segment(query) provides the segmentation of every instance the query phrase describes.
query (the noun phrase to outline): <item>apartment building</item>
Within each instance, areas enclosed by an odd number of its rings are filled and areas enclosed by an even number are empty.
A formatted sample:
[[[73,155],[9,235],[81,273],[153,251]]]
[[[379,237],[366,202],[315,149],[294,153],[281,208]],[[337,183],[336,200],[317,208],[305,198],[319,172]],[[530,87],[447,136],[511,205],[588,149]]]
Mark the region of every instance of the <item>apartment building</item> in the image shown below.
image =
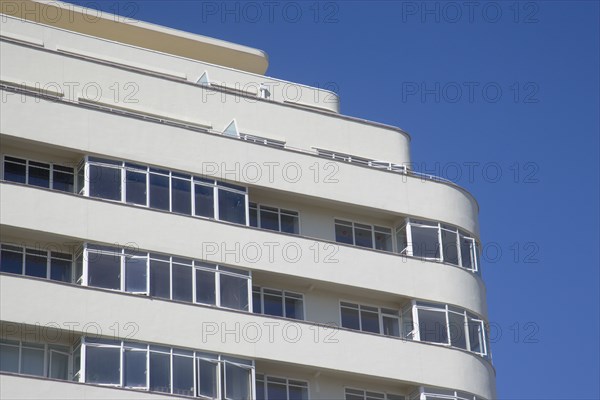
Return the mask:
[[[417,173],[410,168],[409,135],[401,129],[340,114],[337,94],[265,76],[269,59],[260,50],[57,2],[1,1],[0,88],[2,92],[0,134],[0,397],[8,399],[171,399],[175,398],[299,400],[320,399],[371,400],[495,399],[495,371],[491,361],[485,288],[481,277],[478,203],[468,191],[441,178]]]

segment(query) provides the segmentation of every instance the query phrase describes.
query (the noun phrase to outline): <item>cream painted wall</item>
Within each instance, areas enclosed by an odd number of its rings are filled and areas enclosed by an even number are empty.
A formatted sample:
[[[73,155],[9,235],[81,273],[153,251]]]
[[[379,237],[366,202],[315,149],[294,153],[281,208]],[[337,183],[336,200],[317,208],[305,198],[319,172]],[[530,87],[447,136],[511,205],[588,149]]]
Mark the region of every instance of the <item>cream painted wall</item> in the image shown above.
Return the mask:
[[[111,332],[110,327],[117,323],[121,326],[132,321],[138,329],[130,339],[151,343],[163,343],[167,336],[169,345],[235,355],[252,359],[273,361],[332,371],[344,371],[369,377],[414,382],[418,384],[445,387],[466,391],[491,399],[495,397],[495,372],[490,363],[478,356],[464,351],[423,343],[413,342],[343,330],[337,331],[334,336],[327,339],[311,324],[299,322],[284,322],[278,319],[205,307],[149,299],[142,297],[48,282],[41,280],[2,274],[0,278],[0,310],[5,321],[44,325],[77,320],[81,327],[91,322],[103,332]],[[26,301],[18,302],[12,301],[23,293],[36,293],[37,298],[52,298],[53,302],[42,302],[33,307]]]

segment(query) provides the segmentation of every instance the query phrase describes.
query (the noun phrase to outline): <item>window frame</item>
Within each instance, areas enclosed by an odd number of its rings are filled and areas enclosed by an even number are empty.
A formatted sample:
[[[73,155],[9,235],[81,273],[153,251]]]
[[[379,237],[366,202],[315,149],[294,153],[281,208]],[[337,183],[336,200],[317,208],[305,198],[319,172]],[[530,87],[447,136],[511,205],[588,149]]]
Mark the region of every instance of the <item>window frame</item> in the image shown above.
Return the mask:
[[[285,318],[296,321],[306,321],[306,310],[304,294],[302,293],[281,289],[257,285],[253,285],[251,289],[252,289],[252,294],[257,293],[260,295],[260,310],[254,310],[254,304],[253,305],[253,313],[263,315],[269,317]],[[283,315],[281,316],[277,315],[265,314],[264,309],[264,289],[268,290],[281,293],[281,300]],[[286,299],[288,295],[299,296],[302,303],[302,319],[293,318],[286,315],[287,314],[285,304],[286,306]],[[253,296],[251,296],[253,304]],[[254,289],[258,289],[257,291]],[[297,298],[294,299],[298,300]]]
[[[302,236],[301,220],[299,211],[285,208],[285,209],[278,206],[270,205],[257,202],[249,202],[249,207],[248,205],[249,214],[251,214],[253,210],[256,212],[256,217],[257,223],[256,228],[261,229],[287,234]],[[277,213],[278,226],[279,229],[275,230],[264,228],[262,226],[261,214],[262,208],[268,208],[267,212]],[[298,233],[282,232],[282,223],[281,221],[282,215],[291,217],[295,217],[297,219]],[[248,220],[249,226],[252,226],[249,221]]]
[[[371,334],[375,334],[387,337],[393,337],[402,338],[403,317],[402,310],[388,307],[381,307],[377,305],[361,303],[357,303],[351,300],[339,299],[339,318],[341,328]],[[362,307],[374,308],[377,309],[378,321],[378,333],[363,330],[362,315]],[[345,306],[344,303],[355,306],[358,311],[359,323],[359,329],[357,330],[352,328],[344,327],[342,317],[342,308],[350,308],[352,307]],[[383,333],[384,329],[383,320],[383,315],[396,318],[398,322],[399,336],[387,335]],[[382,311],[385,310],[394,310],[396,314],[392,314]],[[369,313],[374,311],[368,310]]]
[[[268,388],[269,378],[281,380],[286,382],[277,382],[280,384],[285,385],[286,389],[286,400],[290,400],[290,386],[303,387],[299,385],[291,384],[290,381],[297,382],[301,382],[305,384],[306,391],[307,395],[305,400],[310,400],[310,382],[302,379],[297,379],[283,376],[275,375],[260,373],[255,373],[254,385],[257,390],[259,381],[261,381],[265,396],[265,400],[269,400],[268,393]]]
[[[0,261],[1,259],[1,252],[6,251],[17,254],[21,254],[21,271],[19,274],[15,274],[8,272],[4,272],[19,276],[27,276],[31,278],[44,279],[56,282],[74,283],[74,273],[75,259],[74,254],[60,251],[55,251],[50,248],[44,249],[37,246],[32,246],[19,244],[15,244],[4,242],[0,242]],[[28,251],[29,251],[31,256],[44,257],[46,261],[46,269],[44,277],[39,277],[26,274],[26,267]],[[52,265],[52,260],[70,261],[70,280],[68,281],[55,280],[51,279]],[[65,255],[68,254],[71,256],[71,260],[57,256],[57,254]],[[34,254],[33,252],[41,253],[39,254]],[[19,248],[20,252],[15,251]]]
[[[2,180],[9,182],[19,183],[24,185],[42,188],[59,191],[65,193],[76,193],[76,167],[70,166],[63,163],[57,163],[44,161],[40,161],[25,157],[3,154],[2,159]],[[7,162],[9,163],[23,165],[25,168],[25,182],[18,182],[7,180],[5,177],[6,169],[5,167]],[[49,174],[48,181],[48,187],[33,185],[30,181],[30,168],[40,168],[47,169]],[[57,172],[72,175],[73,179],[72,185],[74,189],[71,191],[66,191],[54,187],[54,173]],[[56,170],[55,166],[65,169],[70,169],[72,172],[65,171],[60,169]],[[30,165],[33,163],[45,164],[48,166]],[[7,158],[23,161],[23,163],[11,160],[7,160]]]
[[[352,246],[390,253],[397,253],[394,232],[394,228],[382,225],[376,225],[371,223],[367,223],[334,216],[333,218],[334,228],[334,236],[337,225],[351,228],[352,242]],[[356,225],[362,225],[357,228],[359,229],[365,230],[368,225],[371,235],[372,247],[360,246],[356,244],[356,236],[355,231],[357,229]],[[382,229],[389,230],[390,240],[391,245],[390,250],[376,249],[376,233],[385,233],[380,230]],[[336,243],[345,244],[345,243],[337,241],[337,237],[333,237]]]

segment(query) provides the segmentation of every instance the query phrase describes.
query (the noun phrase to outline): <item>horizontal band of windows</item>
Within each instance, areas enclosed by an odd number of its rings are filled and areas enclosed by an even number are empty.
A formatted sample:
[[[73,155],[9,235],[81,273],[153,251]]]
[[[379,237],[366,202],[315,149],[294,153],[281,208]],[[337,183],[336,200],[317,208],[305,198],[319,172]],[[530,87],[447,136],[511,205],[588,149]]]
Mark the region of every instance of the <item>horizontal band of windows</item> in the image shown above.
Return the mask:
[[[480,273],[480,246],[476,239],[458,228],[435,221],[428,221],[406,218],[402,224],[394,228],[377,226],[343,220],[335,219],[335,234],[336,242],[395,253],[406,256],[427,260],[446,263],[457,266],[475,273]]]
[[[477,396],[467,392],[441,388],[420,387],[420,388],[411,394],[409,400],[487,400],[481,396]]]
[[[299,212],[282,209],[275,207],[263,205],[251,202],[249,205],[249,225],[257,228],[292,234],[300,234]]]
[[[287,378],[261,374],[256,374],[255,387],[256,385],[256,400],[309,400],[309,387],[308,382],[304,381]]]
[[[340,301],[340,320],[343,328],[417,341],[440,344],[458,348],[478,354],[483,357],[490,358],[488,329],[484,320],[475,314],[461,308],[443,304],[424,302],[413,300],[409,305],[400,310],[357,304],[345,301]]]
[[[345,388],[345,400],[405,400],[406,398],[404,395],[372,391],[362,390],[363,389]]]
[[[259,314],[295,319],[300,320],[304,320],[305,313],[304,310],[304,297],[302,294],[274,289],[253,286],[252,292],[253,300],[253,312]]]

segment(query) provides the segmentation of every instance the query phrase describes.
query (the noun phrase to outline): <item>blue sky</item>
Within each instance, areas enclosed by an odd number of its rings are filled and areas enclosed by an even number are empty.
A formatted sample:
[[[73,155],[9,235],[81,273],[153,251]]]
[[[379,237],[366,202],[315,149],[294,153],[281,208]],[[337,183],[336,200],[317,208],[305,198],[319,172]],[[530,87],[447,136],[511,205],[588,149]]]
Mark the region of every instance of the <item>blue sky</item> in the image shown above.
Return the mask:
[[[335,89],[341,95],[342,113],[402,127],[412,135],[412,158],[416,168],[452,178],[472,192],[480,203],[481,238],[484,244],[484,270],[492,328],[494,363],[497,370],[498,396],[502,399],[600,399],[599,306],[599,90],[599,3],[595,1],[490,2],[352,1],[318,3],[310,0],[299,2],[253,2],[170,1],[78,2],[90,6],[179,29],[259,48],[270,54],[268,75],[294,82]]]

